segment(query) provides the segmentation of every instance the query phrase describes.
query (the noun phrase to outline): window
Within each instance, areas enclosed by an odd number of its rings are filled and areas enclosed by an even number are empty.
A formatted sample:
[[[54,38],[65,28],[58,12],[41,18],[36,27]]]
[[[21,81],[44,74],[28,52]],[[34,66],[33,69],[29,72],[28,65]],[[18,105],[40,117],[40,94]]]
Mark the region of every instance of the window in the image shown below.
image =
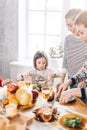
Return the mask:
[[[64,43],[64,39],[67,33],[65,26],[64,16],[67,11],[71,8],[78,8],[85,9],[86,4],[86,0],[61,0],[60,2],[57,0],[19,0],[19,60],[21,59],[25,59],[32,58],[34,54],[37,50],[44,50],[48,55],[51,47],[52,49],[53,47],[58,50],[59,46]]]

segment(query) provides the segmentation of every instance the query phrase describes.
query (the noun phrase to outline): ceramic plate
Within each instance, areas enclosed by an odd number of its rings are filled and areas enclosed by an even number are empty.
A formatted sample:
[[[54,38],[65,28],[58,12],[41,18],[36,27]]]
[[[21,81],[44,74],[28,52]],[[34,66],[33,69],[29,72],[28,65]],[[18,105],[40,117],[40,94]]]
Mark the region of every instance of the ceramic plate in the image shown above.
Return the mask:
[[[60,116],[59,122],[59,126],[60,124],[61,129],[74,130],[87,130],[87,118],[83,116],[77,115],[79,114],[75,114],[71,113],[73,114],[66,114],[61,117]],[[64,120],[66,117],[71,118],[76,117],[81,118],[82,122],[81,123],[81,128],[71,128],[67,126],[64,124]]]

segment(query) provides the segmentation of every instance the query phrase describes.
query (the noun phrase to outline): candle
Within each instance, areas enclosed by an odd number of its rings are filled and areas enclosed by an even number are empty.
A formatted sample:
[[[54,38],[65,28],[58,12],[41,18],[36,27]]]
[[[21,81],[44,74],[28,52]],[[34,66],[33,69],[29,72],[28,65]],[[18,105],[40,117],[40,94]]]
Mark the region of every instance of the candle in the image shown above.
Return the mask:
[[[6,116],[8,117],[12,117],[16,115],[17,113],[17,105],[13,104],[10,104],[6,105],[5,109],[6,107]]]

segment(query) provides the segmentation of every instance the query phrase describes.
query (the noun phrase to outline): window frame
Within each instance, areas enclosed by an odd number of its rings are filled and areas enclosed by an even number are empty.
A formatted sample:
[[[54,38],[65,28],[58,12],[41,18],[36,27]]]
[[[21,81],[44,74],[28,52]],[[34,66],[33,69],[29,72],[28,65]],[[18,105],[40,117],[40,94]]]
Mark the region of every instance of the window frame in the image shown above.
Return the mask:
[[[29,31],[27,26],[29,22],[28,15],[27,11],[29,10],[28,6],[29,2],[29,0],[19,0],[19,21],[18,19],[19,25],[19,40],[18,44],[19,42],[19,46],[18,59],[19,61],[22,60],[30,58],[33,58],[31,57],[27,57],[28,54],[26,50],[27,50],[27,46],[28,40]],[[67,0],[67,3],[66,0],[63,0],[63,10],[62,14],[63,12],[62,19],[62,25],[60,37],[60,41],[63,42],[64,42],[64,40],[67,34],[68,34],[68,30],[66,29],[65,22],[65,15],[68,10],[70,6],[70,0]],[[46,29],[45,27],[44,42],[44,47],[43,47],[45,51],[46,37]],[[85,7],[83,8],[86,8],[87,2],[86,0],[85,1]],[[45,16],[45,22],[46,20],[46,15]],[[45,12],[45,15],[47,12],[46,13],[47,9]]]

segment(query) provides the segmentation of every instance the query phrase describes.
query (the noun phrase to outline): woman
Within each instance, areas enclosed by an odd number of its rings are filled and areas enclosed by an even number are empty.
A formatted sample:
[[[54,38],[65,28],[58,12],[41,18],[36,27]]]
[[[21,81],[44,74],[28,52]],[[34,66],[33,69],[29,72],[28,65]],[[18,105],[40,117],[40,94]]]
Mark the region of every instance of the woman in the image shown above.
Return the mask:
[[[78,36],[78,33],[76,27],[74,23],[74,21],[76,17],[82,10],[74,8],[72,9],[71,9],[67,12],[65,16],[65,20],[68,31],[69,31],[72,33],[70,34],[65,38],[64,47],[64,54],[62,68],[62,72],[63,70],[62,75],[60,81],[59,83],[58,81],[57,87],[63,83],[65,79],[66,71],[68,72],[68,78],[70,78],[78,72],[78,71],[82,66],[86,59],[85,58],[87,54],[87,45],[85,44],[84,43]],[[79,87],[84,87],[85,85],[85,81],[83,81],[79,83],[78,86]],[[72,88],[77,87],[77,84],[75,84],[73,85],[69,86]],[[83,60],[80,60],[81,59]]]
[[[58,94],[62,93],[61,94],[61,96],[59,101],[62,103],[67,103],[69,99],[73,96],[81,97],[83,98],[87,98],[87,88],[77,88],[65,91],[63,91],[67,89],[69,85],[74,85],[76,83],[78,84],[79,82],[84,81],[87,79],[87,60],[82,67],[78,72],[76,75],[75,75],[70,79],[60,86],[59,85]],[[75,24],[77,28],[78,33],[81,39],[87,44],[87,11],[83,11],[76,17],[75,22]]]

